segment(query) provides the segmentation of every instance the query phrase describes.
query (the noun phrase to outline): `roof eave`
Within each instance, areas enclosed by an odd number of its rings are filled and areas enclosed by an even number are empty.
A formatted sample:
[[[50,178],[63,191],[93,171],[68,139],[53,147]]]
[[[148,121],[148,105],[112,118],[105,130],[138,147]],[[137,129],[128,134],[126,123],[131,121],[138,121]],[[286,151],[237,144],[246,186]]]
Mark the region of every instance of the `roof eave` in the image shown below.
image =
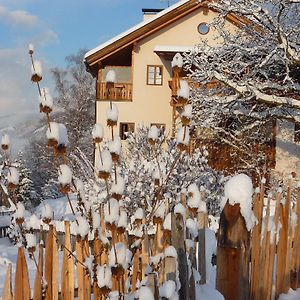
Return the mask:
[[[98,63],[99,61],[131,44],[133,44],[151,34],[157,31],[175,21],[179,18],[189,13],[193,10],[204,4],[197,0],[191,0],[186,2],[165,14],[159,17],[154,19],[132,32],[111,43],[95,52],[85,57],[86,65],[92,66]]]

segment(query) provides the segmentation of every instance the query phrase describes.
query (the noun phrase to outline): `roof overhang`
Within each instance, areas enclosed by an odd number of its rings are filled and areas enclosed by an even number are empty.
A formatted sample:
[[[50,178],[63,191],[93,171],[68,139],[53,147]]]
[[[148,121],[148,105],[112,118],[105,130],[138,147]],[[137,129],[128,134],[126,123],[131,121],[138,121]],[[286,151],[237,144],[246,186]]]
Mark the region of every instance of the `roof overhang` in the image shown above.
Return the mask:
[[[165,58],[167,60],[172,60],[175,54],[178,53],[188,53],[192,51],[194,47],[195,46],[191,46],[173,45],[158,45],[154,47],[154,52],[161,57]]]
[[[86,53],[85,56],[85,61],[88,71],[94,75],[96,75],[97,71],[101,65],[107,65],[111,61],[113,61],[112,57],[121,53],[125,54],[129,56],[136,43],[148,36],[173,23],[179,19],[200,8],[207,9],[207,4],[212,0],[181,0],[168,8],[163,10],[152,17],[140,23],[126,31],[104,43]],[[231,13],[225,17],[231,22],[238,26],[241,24],[247,24],[248,20],[242,20]],[[168,53],[165,51],[159,51],[163,55]],[[179,52],[187,52],[185,51],[176,51]]]
[[[126,31],[103,44],[97,47],[86,53],[85,58],[86,63],[90,69],[91,68],[108,57],[121,50],[131,45],[134,45],[135,43],[159,30],[164,27],[174,22],[184,16],[204,5],[198,0],[182,0],[164,10],[158,13],[151,18],[147,20],[142,22]]]

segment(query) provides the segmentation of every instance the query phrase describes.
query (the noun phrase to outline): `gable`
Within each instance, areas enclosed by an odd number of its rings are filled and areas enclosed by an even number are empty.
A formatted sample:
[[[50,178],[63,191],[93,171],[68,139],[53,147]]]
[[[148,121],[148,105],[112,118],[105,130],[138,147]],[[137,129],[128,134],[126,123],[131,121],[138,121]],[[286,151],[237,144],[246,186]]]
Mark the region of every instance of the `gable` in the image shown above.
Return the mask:
[[[153,17],[144,21],[97,47],[86,53],[85,57],[85,61],[90,72],[95,74],[97,69],[97,65],[108,59],[112,56],[119,57],[126,55],[129,57],[131,51],[134,45],[135,45],[144,39],[168,27],[169,28],[175,23],[183,19],[188,19],[190,15],[193,15],[195,11],[201,9],[208,12],[207,4],[208,0],[201,1],[197,0],[181,0],[172,6],[162,11]],[[242,22],[233,15],[230,15],[226,18],[233,24],[237,25]],[[210,13],[213,10],[209,9]],[[120,54],[122,50],[122,56]],[[193,45],[197,43],[194,42]]]

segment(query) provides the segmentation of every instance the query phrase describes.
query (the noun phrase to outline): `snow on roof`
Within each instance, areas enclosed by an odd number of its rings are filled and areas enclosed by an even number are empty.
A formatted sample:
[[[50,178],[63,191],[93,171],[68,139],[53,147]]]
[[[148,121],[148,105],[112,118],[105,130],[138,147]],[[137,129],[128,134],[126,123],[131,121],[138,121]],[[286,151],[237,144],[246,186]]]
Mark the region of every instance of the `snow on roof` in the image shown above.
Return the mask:
[[[172,52],[176,53],[181,52],[190,52],[194,47],[195,46],[191,46],[175,45],[156,45],[154,48],[154,52]]]
[[[180,1],[156,14],[156,15],[149,19],[143,21],[120,34],[114,37],[106,42],[87,52],[84,57],[86,58],[101,50],[107,46],[117,41],[135,31],[150,23],[159,18],[165,15],[171,11],[190,1],[191,0],[180,0]]]

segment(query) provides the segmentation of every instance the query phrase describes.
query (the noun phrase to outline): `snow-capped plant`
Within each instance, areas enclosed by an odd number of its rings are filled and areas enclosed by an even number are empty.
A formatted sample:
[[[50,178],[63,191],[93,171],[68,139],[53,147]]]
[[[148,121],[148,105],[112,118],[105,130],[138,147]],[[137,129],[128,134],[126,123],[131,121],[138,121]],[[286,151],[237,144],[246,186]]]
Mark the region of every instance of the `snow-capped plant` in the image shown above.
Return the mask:
[[[9,148],[10,143],[10,139],[8,134],[4,134],[3,136],[2,134],[1,141],[1,146],[3,150],[8,150]]]
[[[148,130],[144,127],[138,127],[135,134],[129,134],[127,141],[127,152],[124,158],[125,160],[123,165],[125,176],[125,186],[126,184],[124,203],[126,207],[134,212],[137,207],[146,206],[148,212],[152,210],[153,205],[156,201],[155,193],[160,190],[162,199],[169,199],[174,207],[178,201],[178,195],[182,190],[187,189],[190,184],[195,183],[199,188],[202,187],[205,201],[209,212],[214,214],[217,213],[222,193],[223,178],[221,174],[209,167],[207,163],[207,153],[205,149],[195,149],[191,155],[184,154],[180,154],[176,141],[170,139],[164,147],[165,136],[162,133],[157,140],[155,149],[148,141]],[[159,179],[160,186],[155,186],[154,171]],[[158,203],[153,212],[160,208]],[[131,201],[131,199],[137,199],[137,201]],[[174,170],[171,169],[174,164]]]

